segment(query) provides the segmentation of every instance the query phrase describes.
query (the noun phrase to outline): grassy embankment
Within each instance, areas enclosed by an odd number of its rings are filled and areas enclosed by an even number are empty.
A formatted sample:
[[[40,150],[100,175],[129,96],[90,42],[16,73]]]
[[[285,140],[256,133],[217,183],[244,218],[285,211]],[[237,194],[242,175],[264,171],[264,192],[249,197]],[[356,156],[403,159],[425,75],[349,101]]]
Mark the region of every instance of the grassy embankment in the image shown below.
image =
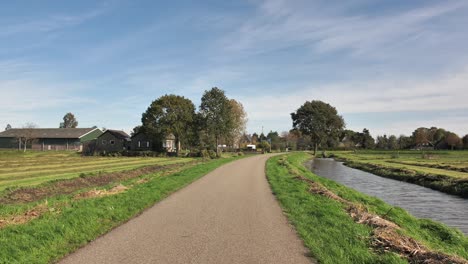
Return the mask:
[[[3,202],[0,206],[0,263],[49,263],[57,260],[128,220],[159,201],[218,167],[237,158],[230,157],[206,161],[181,158],[89,158],[74,157],[72,154],[62,153],[63,159],[57,160],[56,154],[51,154],[56,158],[50,158],[50,154],[32,153],[23,156],[0,158],[1,162],[8,165],[13,172],[14,164],[24,164],[31,169],[26,170],[33,185],[19,188],[8,188],[0,192],[0,198]],[[64,166],[70,170],[69,174],[47,167],[56,168],[64,160],[71,166]],[[46,171],[57,172],[57,177],[66,179],[47,181],[55,177],[47,175]],[[85,168],[86,174],[76,171],[73,166]],[[14,177],[4,187],[14,185]],[[153,166],[140,168],[148,164]],[[95,172],[98,170],[105,170],[105,172]],[[123,169],[128,171],[114,172]],[[21,162],[14,161],[19,158]],[[37,174],[33,173],[35,167]],[[26,182],[21,181],[21,186]]]
[[[400,252],[398,246],[392,245],[393,242],[399,242],[411,249],[411,245],[418,245],[430,252],[440,252],[435,256],[445,256],[450,255],[468,259],[468,238],[459,231],[436,222],[429,220],[415,218],[401,208],[391,206],[376,198],[368,196],[330,180],[317,176],[305,168],[302,164],[312,156],[305,153],[295,153],[285,156],[277,156],[270,159],[267,163],[267,176],[273,191],[290,221],[295,226],[298,233],[311,252],[312,257],[316,258],[320,263],[407,263],[411,258],[408,253]],[[381,223],[387,223],[390,229],[382,227]],[[420,250],[416,256],[420,256],[424,250]],[[360,209],[360,213],[356,213],[356,209]],[[398,226],[392,227],[392,222]]]
[[[412,151],[359,151],[355,152],[349,151],[335,151],[331,153],[340,160],[344,161],[347,166],[373,173],[377,175],[407,182],[416,184],[433,189],[467,198],[468,198],[468,151],[434,151],[430,152]]]

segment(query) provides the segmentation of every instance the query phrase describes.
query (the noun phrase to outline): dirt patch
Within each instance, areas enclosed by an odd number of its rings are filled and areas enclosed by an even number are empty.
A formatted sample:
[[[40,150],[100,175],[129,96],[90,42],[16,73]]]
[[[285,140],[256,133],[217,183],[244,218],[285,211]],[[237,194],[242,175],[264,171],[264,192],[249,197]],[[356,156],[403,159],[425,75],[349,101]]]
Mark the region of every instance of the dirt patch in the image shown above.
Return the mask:
[[[356,223],[368,225],[373,228],[371,244],[375,251],[389,251],[394,252],[407,259],[410,263],[425,264],[445,263],[462,264],[468,264],[468,261],[461,258],[430,250],[426,247],[412,238],[405,235],[401,234],[399,226],[394,222],[384,219],[377,215],[369,212],[363,205],[353,203],[338,196],[319,183],[294,173],[294,178],[302,181],[308,183],[310,187],[309,192],[321,195],[339,202],[347,206],[346,210],[349,215]]]
[[[93,187],[98,187],[107,185],[111,183],[136,178],[142,175],[169,170],[180,170],[186,166],[195,164],[198,162],[188,162],[190,163],[163,165],[149,166],[127,171],[116,172],[99,174],[94,176],[86,176],[63,180],[56,181],[43,186],[22,188],[7,193],[2,197],[0,197],[0,203],[4,204],[23,203],[31,202],[58,195],[64,195],[71,194],[81,189]]]
[[[141,179],[137,181],[136,180],[136,184],[142,184],[146,183],[150,181],[150,179],[146,178],[142,178],[144,179]]]
[[[74,199],[80,199],[93,198],[106,196],[113,195],[124,192],[125,191],[129,189],[129,188],[123,185],[120,184],[108,190],[98,190],[96,189],[78,194],[74,196]]]
[[[10,225],[14,225],[23,224],[28,222],[40,216],[44,213],[49,211],[49,209],[46,203],[35,206],[34,208],[33,208],[20,215],[16,215],[5,218],[4,219],[0,218],[0,229]]]

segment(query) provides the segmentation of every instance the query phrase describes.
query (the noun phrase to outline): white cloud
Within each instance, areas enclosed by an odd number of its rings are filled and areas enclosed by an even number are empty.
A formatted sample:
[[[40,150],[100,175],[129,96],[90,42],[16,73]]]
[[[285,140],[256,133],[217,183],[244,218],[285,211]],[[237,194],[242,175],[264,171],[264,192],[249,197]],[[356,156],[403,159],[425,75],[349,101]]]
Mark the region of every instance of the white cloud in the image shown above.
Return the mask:
[[[32,19],[28,21],[24,21],[20,22],[5,24],[1,25],[2,29],[0,32],[0,37],[7,37],[18,34],[45,33],[54,31],[69,27],[78,25],[98,16],[102,14],[106,10],[103,8],[98,8],[85,13],[74,15],[66,14],[62,14],[52,15],[45,18],[36,19]]]
[[[442,76],[424,80],[374,80],[338,83],[323,85],[316,88],[306,88],[292,93],[285,89],[282,95],[260,96],[251,97],[245,96],[240,98],[249,114],[252,123],[277,121],[278,124],[290,124],[290,114],[306,101],[319,100],[327,102],[336,107],[339,113],[363,113],[386,112],[425,111],[441,111],[463,109],[467,109],[466,100],[468,96],[468,67],[455,74]],[[381,132],[386,128],[380,128]]]
[[[251,54],[268,52],[295,46],[309,46],[315,51],[320,53],[346,49],[355,55],[378,56],[386,55],[381,51],[390,49],[395,45],[417,36],[421,37],[429,30],[424,26],[427,22],[468,6],[467,1],[449,1],[436,5],[431,5],[403,12],[377,16],[369,14],[345,14],[343,8],[337,7],[335,12],[324,6],[313,3],[304,4],[292,1],[266,0],[259,6],[257,14],[240,25],[239,29],[228,35],[219,44],[225,48],[226,52],[238,52]],[[428,39],[433,35],[427,34]]]

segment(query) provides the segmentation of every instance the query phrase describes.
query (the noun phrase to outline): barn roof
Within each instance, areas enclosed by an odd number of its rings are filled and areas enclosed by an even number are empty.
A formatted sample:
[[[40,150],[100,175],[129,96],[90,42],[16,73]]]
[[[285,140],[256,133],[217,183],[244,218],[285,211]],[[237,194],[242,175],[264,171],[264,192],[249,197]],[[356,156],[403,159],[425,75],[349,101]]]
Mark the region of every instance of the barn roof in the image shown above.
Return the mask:
[[[93,131],[98,128],[13,128],[0,133],[0,138],[14,138],[19,137],[42,138],[50,138],[71,139],[78,139]]]
[[[128,134],[123,131],[119,130],[106,130],[105,133],[109,133],[117,138],[122,139],[128,139],[131,137]]]

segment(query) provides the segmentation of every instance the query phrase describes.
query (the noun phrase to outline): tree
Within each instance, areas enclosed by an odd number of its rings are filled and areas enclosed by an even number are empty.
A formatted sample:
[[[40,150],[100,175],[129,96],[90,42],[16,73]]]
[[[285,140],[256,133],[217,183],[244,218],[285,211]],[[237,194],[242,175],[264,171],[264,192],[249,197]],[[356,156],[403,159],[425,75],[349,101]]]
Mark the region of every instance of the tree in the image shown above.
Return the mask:
[[[280,150],[281,149],[282,141],[278,133],[279,132],[270,131],[267,135],[267,139],[270,143],[272,149],[276,150]]]
[[[298,129],[303,134],[310,137],[314,146],[314,156],[316,153],[320,144],[330,138],[338,137],[339,133],[345,126],[343,118],[338,114],[336,109],[330,105],[321,101],[316,100],[312,101],[306,101],[302,106],[298,108],[296,112],[291,114],[294,129]]]
[[[143,126],[139,125],[137,126],[136,126],[132,129],[131,134],[132,137],[140,132],[142,132],[142,127]]]
[[[212,138],[216,147],[216,153],[219,158],[219,149],[218,147],[221,139],[229,136],[229,135],[235,127],[234,121],[232,117],[232,105],[229,100],[226,96],[224,91],[216,87],[214,87],[210,90],[205,91],[201,99],[200,109],[200,113],[203,119],[203,124],[206,131],[210,138]]]
[[[398,143],[399,149],[410,149],[413,144],[413,139],[410,137],[404,135],[400,135],[398,139]]]
[[[398,149],[398,141],[396,136],[394,135],[392,135],[388,137],[387,148],[391,150],[395,150]]]
[[[29,122],[30,123],[27,123],[23,126],[22,133],[18,138],[19,144],[19,149],[21,149],[21,144],[23,144],[23,151],[26,152],[28,143],[32,145],[35,139],[35,135],[34,131],[37,127],[38,126],[33,123]]]
[[[8,123],[5,129],[5,131],[12,129],[11,125],[9,124]]]
[[[75,128],[78,126],[78,122],[75,117],[73,113],[70,112],[66,114],[65,115],[63,118],[63,122],[61,122],[59,128]]]
[[[169,134],[173,134],[175,138],[176,152],[178,154],[180,150],[180,142],[186,143],[187,137],[193,123],[195,114],[195,107],[192,101],[182,96],[174,95],[165,95],[152,102],[146,111],[142,116],[142,126],[139,130],[143,129],[146,132],[156,140],[160,140]]]
[[[432,144],[432,143],[430,139],[430,133],[429,129],[422,127],[420,127],[413,132],[413,137],[415,145],[420,146],[422,146],[426,145],[430,143]]]
[[[461,140],[457,134],[450,132],[448,132],[446,136],[446,141],[449,147],[450,146],[452,151],[454,148],[460,146],[462,142],[461,141]]]
[[[463,146],[464,149],[468,149],[468,134],[466,135],[462,138]]]
[[[252,144],[256,145],[259,140],[259,137],[257,133],[253,133],[251,139],[252,137],[251,142]]]
[[[244,109],[243,105],[239,102],[233,99],[231,99],[230,101],[229,99],[230,109],[230,115],[231,121],[233,124],[233,126],[227,137],[227,141],[229,145],[232,145],[237,144],[239,148],[240,146],[240,141],[242,137],[242,136],[245,132],[247,121],[247,114]]]
[[[388,140],[386,135],[382,136],[377,136],[376,144],[376,148],[379,149],[387,149],[388,145]]]

